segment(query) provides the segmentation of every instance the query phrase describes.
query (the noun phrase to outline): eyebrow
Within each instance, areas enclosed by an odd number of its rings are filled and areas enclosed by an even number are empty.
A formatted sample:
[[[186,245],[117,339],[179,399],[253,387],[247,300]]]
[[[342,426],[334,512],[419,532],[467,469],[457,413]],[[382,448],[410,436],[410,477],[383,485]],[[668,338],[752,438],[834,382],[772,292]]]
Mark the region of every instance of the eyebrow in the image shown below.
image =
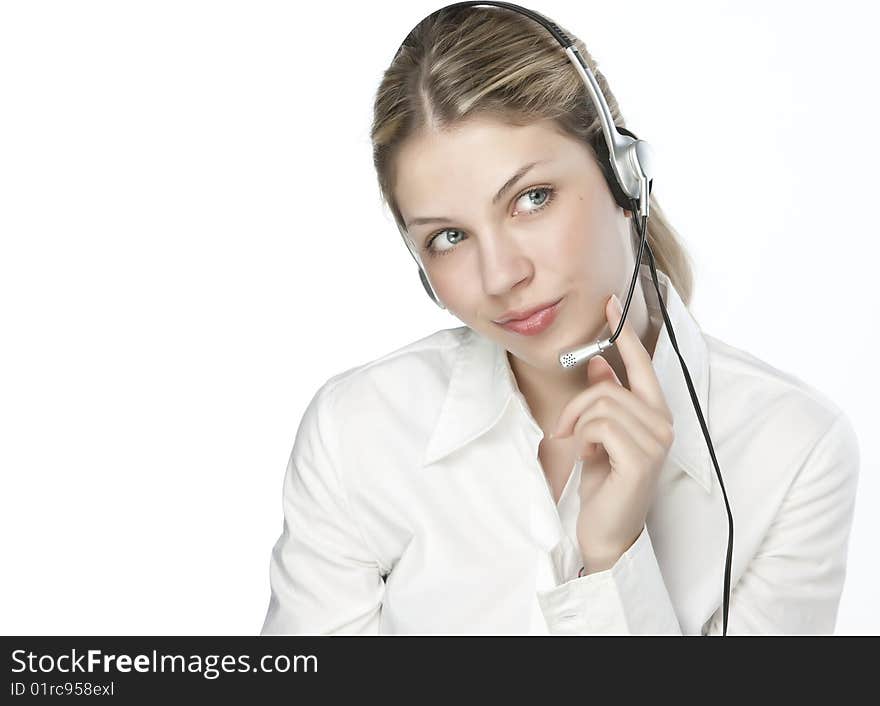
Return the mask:
[[[515,172],[499,189],[492,200],[493,207],[530,169],[537,165],[549,161],[545,159],[534,161],[524,165]],[[414,226],[437,222],[446,222],[454,220],[447,217],[420,217],[411,220],[405,224],[408,229]]]

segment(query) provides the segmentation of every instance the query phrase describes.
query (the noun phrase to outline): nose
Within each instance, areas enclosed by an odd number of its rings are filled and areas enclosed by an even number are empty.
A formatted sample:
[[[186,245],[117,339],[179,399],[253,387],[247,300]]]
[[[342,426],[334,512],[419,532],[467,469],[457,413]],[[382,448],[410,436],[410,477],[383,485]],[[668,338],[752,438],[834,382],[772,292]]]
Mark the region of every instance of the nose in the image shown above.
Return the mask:
[[[479,248],[481,275],[485,292],[491,296],[503,296],[510,290],[522,282],[531,279],[533,272],[533,263],[517,242],[512,238],[506,237],[498,231],[495,235],[483,238]]]

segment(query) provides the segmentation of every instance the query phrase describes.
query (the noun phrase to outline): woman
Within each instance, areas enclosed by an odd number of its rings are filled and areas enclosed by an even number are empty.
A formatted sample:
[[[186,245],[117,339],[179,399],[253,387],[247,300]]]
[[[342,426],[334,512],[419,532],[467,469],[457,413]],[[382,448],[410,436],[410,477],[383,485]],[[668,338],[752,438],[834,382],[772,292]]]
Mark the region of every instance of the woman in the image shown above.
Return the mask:
[[[299,428],[284,480],[284,530],[270,558],[271,598],[262,632],[324,634],[722,634],[722,583],[728,527],[721,489],[645,264],[617,344],[581,367],[561,369],[558,354],[614,332],[638,252],[631,213],[617,206],[595,154],[600,124],[581,80],[554,39],[538,24],[505,8],[442,8],[416,26],[385,73],[376,98],[372,140],[380,188],[399,228],[419,254],[434,297],[465,325],[433,334],[326,381],[311,400]],[[858,475],[859,448],[851,423],[833,402],[802,381],[703,332],[688,310],[693,284],[687,256],[652,194],[648,232],[666,309],[704,414],[736,522],[728,634],[831,633],[841,592]],[[597,77],[617,126],[626,127],[616,101],[581,41],[575,43]],[[520,323],[506,321],[538,309],[543,312]]]

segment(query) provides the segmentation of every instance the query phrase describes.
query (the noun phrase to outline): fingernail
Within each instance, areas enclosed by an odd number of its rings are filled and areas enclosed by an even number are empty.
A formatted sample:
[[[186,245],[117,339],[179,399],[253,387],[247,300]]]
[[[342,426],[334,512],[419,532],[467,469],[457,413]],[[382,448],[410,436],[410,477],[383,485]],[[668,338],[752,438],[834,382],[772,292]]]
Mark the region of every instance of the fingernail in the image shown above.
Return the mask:
[[[621,303],[616,295],[617,294],[612,294],[612,299],[614,303],[614,305],[616,309],[619,314],[622,313],[622,307]]]

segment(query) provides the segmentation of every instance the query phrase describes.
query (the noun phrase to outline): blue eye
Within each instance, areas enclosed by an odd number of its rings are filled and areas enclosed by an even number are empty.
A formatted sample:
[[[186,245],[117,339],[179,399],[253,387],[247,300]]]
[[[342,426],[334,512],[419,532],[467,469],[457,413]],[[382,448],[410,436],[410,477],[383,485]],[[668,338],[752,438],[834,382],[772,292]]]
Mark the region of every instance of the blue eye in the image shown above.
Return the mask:
[[[462,240],[460,229],[452,228],[446,228],[431,234],[423,249],[430,257],[436,257],[444,255],[455,249],[454,246]],[[543,209],[554,199],[555,191],[552,186],[539,186],[535,187],[531,187],[517,196],[515,202],[518,203],[522,198],[531,194],[546,194],[536,205],[534,200],[530,200],[534,207],[524,212],[524,215],[532,215]],[[452,246],[439,250],[433,247],[434,241],[439,239],[444,240]],[[459,233],[458,239],[443,238],[439,238],[445,233]]]

